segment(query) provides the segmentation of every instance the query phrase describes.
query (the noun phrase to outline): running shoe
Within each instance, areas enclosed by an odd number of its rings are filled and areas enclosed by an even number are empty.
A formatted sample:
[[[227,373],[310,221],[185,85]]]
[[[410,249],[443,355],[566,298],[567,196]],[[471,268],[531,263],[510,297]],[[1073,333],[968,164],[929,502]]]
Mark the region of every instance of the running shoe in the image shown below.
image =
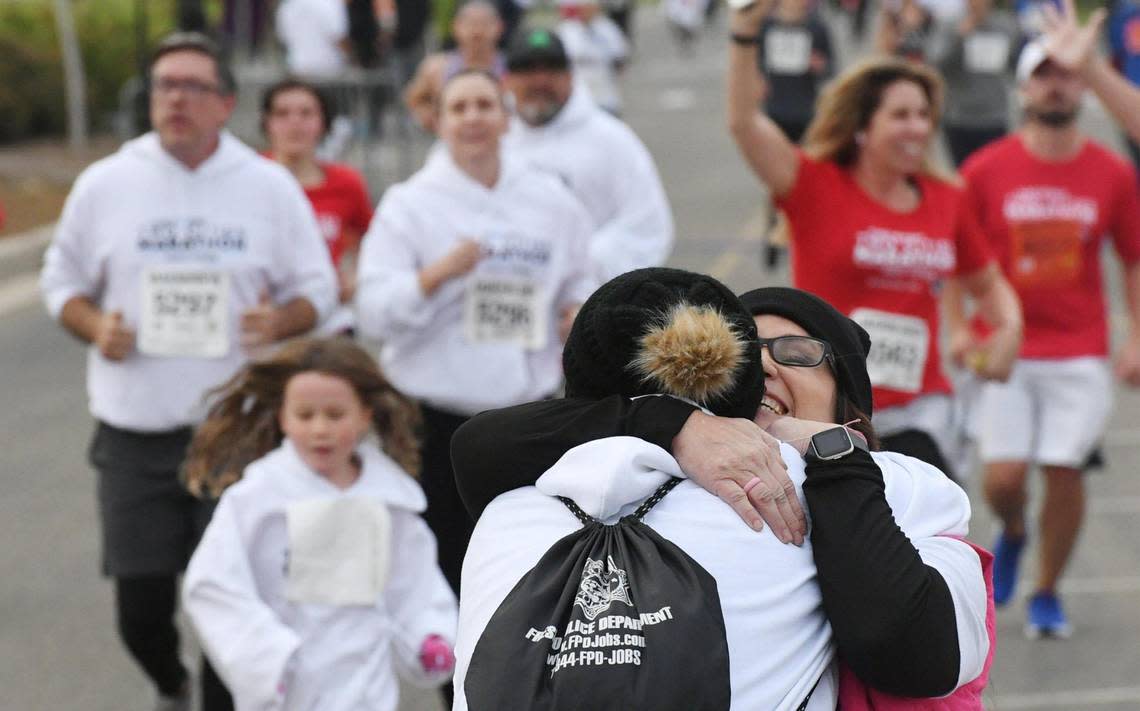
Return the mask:
[[[1071,629],[1061,605],[1059,598],[1052,592],[1038,592],[1030,599],[1028,609],[1028,618],[1025,630],[1026,636],[1030,639],[1039,639],[1043,637],[1066,639],[1071,635]]]
[[[1020,558],[1026,542],[1025,536],[1017,539],[1008,536],[1003,532],[998,538],[994,546],[993,580],[994,600],[996,606],[1004,606],[1012,598],[1016,585]]]

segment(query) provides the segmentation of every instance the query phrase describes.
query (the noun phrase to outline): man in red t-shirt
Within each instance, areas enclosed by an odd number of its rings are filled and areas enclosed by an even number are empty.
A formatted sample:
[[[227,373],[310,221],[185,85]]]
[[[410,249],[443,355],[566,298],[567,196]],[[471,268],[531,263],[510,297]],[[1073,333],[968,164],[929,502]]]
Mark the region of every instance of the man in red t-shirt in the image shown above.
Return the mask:
[[[1050,60],[1038,41],[1025,47],[1016,70],[1025,116],[1021,129],[975,154],[963,167],[968,198],[1023,306],[1024,342],[1009,382],[983,385],[977,411],[981,455],[985,465],[984,495],[1004,526],[995,548],[995,602],[1002,605],[1012,597],[1020,554],[1026,539],[1026,477],[1030,463],[1039,464],[1045,479],[1045,495],[1040,516],[1040,567],[1025,629],[1030,636],[1066,636],[1070,630],[1055,591],[1076,540],[1083,519],[1084,489],[1080,468],[1103,433],[1111,407],[1112,376],[1108,363],[1109,338],[1099,255],[1103,237],[1109,233],[1126,268],[1126,286],[1132,330],[1117,360],[1117,374],[1134,386],[1140,379],[1140,205],[1132,167],[1079,132],[1075,121],[1085,87],[1078,76]]]

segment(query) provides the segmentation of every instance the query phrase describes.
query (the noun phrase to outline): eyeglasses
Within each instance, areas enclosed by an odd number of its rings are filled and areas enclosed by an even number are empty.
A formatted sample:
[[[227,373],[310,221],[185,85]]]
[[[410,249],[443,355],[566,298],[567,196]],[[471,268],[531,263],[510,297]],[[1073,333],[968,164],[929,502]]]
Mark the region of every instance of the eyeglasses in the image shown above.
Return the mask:
[[[192,79],[175,79],[160,78],[153,80],[151,87],[154,94],[168,96],[179,89],[192,99],[202,99],[208,95],[220,93],[220,88],[216,85]]]
[[[791,335],[772,338],[759,338],[758,342],[762,349],[766,346],[773,361],[781,365],[797,367],[816,367],[826,360],[833,364],[833,357],[830,345],[825,341],[812,337]]]

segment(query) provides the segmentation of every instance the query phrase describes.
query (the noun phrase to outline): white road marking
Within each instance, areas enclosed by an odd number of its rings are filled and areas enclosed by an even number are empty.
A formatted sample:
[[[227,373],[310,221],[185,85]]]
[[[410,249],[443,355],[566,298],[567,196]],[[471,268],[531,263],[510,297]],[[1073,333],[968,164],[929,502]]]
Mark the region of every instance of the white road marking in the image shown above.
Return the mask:
[[[1133,514],[1140,513],[1140,496],[1108,496],[1104,497],[1092,497],[1089,501],[1088,514]]]
[[[1090,577],[1063,579],[1060,585],[1060,590],[1063,595],[1127,594],[1140,593],[1140,576],[1118,576],[1116,577]]]
[[[1062,708],[1069,709],[1082,709],[1097,705],[1122,704],[1140,701],[1140,687],[1120,687],[1092,689],[1057,691],[1021,694],[1005,694],[988,699],[987,708],[993,711],[1005,711],[1015,709]]]
[[[667,111],[680,111],[692,109],[696,106],[696,94],[692,89],[686,88],[671,88],[662,91],[659,95],[658,102],[661,109]]]

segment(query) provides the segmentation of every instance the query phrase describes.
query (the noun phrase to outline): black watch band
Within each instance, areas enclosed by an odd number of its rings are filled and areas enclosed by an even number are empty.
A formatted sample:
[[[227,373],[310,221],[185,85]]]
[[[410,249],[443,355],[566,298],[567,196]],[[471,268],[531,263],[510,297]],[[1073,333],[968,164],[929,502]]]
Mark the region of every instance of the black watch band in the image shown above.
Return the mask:
[[[805,462],[817,462],[838,460],[857,450],[869,452],[869,446],[858,433],[852,434],[850,430],[844,426],[837,426],[818,433],[812,436],[804,456]]]
[[[746,46],[754,46],[758,44],[758,36],[752,35],[745,35],[733,33],[730,36],[731,41],[737,45]]]

